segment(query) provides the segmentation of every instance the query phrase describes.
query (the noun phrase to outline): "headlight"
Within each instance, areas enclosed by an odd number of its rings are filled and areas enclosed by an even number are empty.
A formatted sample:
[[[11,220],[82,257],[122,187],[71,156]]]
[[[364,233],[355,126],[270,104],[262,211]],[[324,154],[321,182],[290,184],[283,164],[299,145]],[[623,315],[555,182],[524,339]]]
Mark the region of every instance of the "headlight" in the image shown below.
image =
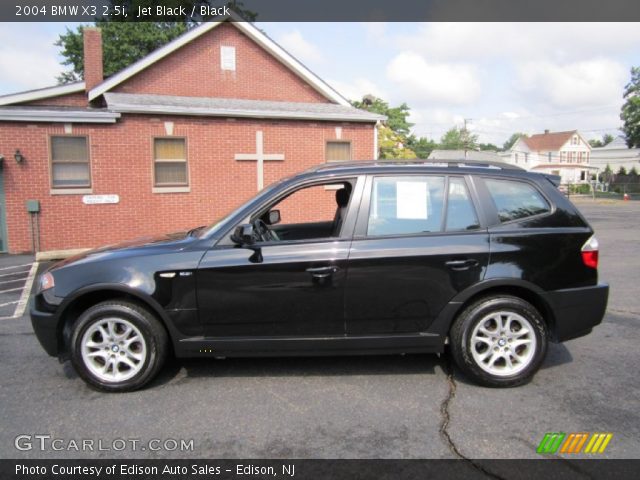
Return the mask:
[[[40,277],[39,285],[40,287],[40,291],[43,291],[48,290],[54,287],[55,285],[54,276],[50,273],[49,272],[42,274]]]

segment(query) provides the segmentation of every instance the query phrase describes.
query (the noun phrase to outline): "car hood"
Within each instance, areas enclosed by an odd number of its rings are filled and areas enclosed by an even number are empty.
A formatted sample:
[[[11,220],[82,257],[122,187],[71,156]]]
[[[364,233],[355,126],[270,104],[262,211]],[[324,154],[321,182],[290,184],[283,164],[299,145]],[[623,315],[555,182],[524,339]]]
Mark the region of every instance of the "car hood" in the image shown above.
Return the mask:
[[[141,237],[111,245],[109,245],[87,251],[58,262],[49,269],[53,270],[67,266],[110,259],[124,258],[136,255],[154,254],[160,251],[165,252],[171,250],[177,251],[183,249],[194,241],[195,237],[190,236],[186,231],[173,233]]]

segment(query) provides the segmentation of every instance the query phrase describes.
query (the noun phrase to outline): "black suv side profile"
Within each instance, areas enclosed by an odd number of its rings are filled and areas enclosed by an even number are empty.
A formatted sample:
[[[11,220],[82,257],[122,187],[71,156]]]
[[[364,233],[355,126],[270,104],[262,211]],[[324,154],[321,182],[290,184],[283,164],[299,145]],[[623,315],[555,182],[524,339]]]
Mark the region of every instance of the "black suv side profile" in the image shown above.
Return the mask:
[[[448,348],[462,372],[482,386],[509,387],[526,383],[542,365],[549,341],[560,342],[589,333],[604,318],[609,286],[598,283],[598,244],[592,229],[573,204],[558,191],[555,178],[504,165],[461,161],[444,163],[396,163],[359,162],[327,164],[277,182],[216,223],[181,233],[145,238],[117,246],[95,250],[53,265],[40,278],[31,311],[33,329],[48,354],[70,359],[78,373],[90,386],[111,392],[139,389],[154,377],[171,351],[178,357],[211,357],[362,354],[439,353]]]

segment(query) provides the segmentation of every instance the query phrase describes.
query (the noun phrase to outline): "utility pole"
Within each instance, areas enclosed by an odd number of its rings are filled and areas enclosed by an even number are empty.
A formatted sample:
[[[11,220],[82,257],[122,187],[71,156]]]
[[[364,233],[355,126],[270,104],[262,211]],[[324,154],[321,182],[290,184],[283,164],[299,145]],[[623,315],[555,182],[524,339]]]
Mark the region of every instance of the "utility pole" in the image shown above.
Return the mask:
[[[469,146],[468,141],[469,137],[467,127],[467,123],[472,121],[472,119],[470,118],[464,118],[464,127],[463,131],[464,139],[464,155],[465,161],[468,157],[468,150]]]

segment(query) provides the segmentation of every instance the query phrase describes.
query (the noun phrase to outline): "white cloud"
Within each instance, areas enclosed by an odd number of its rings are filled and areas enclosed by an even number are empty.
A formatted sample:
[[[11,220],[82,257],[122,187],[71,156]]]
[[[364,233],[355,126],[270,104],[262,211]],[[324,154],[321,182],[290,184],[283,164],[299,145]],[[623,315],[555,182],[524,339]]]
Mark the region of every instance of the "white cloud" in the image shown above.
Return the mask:
[[[58,36],[42,30],[41,24],[9,23],[4,23],[0,31],[0,70],[2,74],[1,80],[4,94],[19,91],[49,86],[56,84],[56,76],[65,69],[58,63],[57,54],[57,48],[53,44]]]
[[[376,45],[382,45],[386,42],[387,24],[386,22],[365,22],[361,24],[364,27],[367,41]]]
[[[434,60],[461,61],[481,61],[492,58],[539,60],[575,61],[605,55],[637,51],[640,46],[640,25],[636,23],[461,23],[434,23],[421,25],[415,33],[399,35],[394,39],[399,48],[416,50]]]
[[[627,70],[625,66],[613,60],[601,58],[570,63],[536,62],[528,61],[517,64],[516,69],[520,88],[527,94],[532,93],[535,98],[547,102],[555,107],[580,109],[580,107],[611,104],[620,101],[621,95],[621,89],[625,82],[627,75]]]
[[[407,100],[411,105],[442,104],[464,105],[473,102],[479,97],[481,90],[479,79],[478,69],[472,65],[457,63],[431,63],[421,56],[412,52],[403,52],[394,57],[387,67],[387,77],[401,88],[403,94],[407,96]]]
[[[298,29],[279,35],[276,39],[278,43],[284,47],[290,53],[303,62],[314,62],[316,63],[324,61],[324,56],[319,48],[305,39],[300,31]]]
[[[337,80],[327,80],[327,82],[343,96],[350,100],[360,100],[365,95],[373,95],[379,98],[387,100],[388,98],[385,92],[380,87],[370,80],[366,78],[359,77],[354,79],[352,82],[348,82]]]

